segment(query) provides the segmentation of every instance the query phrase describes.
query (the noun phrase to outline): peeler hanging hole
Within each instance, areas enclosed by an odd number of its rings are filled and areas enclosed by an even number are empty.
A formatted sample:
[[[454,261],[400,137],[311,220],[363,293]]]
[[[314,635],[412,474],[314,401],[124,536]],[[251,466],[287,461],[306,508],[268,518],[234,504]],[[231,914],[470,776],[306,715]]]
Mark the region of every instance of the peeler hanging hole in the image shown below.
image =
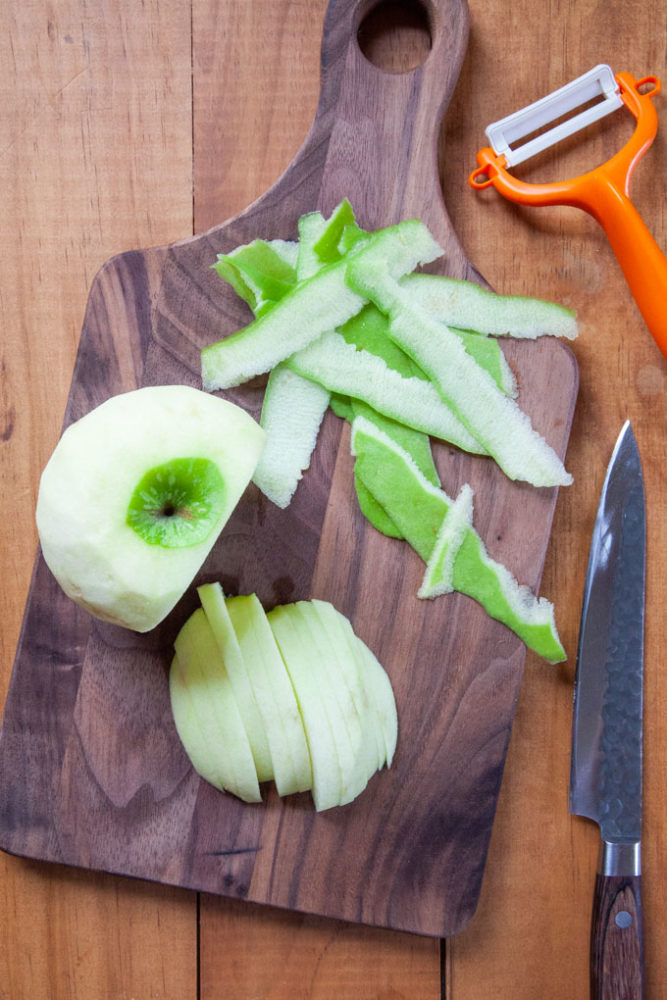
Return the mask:
[[[476,188],[481,189],[487,188],[491,186],[493,182],[491,177],[488,172],[488,168],[484,167],[477,168],[470,176],[469,179],[471,185]]]
[[[660,82],[655,76],[647,76],[637,81],[635,87],[636,91],[643,96],[648,97],[654,97],[660,92]]]
[[[432,39],[428,15],[424,6],[417,0],[411,0],[407,3],[396,0],[381,0],[361,21],[357,35],[358,44],[364,57],[377,68],[389,73],[400,74],[414,70],[426,60],[432,47]]]

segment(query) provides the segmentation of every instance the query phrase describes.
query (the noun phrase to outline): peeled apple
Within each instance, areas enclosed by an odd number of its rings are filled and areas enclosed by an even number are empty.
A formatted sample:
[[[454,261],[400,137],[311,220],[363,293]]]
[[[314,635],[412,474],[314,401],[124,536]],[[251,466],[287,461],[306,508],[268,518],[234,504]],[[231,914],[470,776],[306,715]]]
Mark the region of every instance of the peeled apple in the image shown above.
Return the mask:
[[[35,517],[44,559],[66,594],[97,618],[141,632],[149,631],[164,619],[187,589],[216,541],[251,478],[264,445],[265,433],[247,412],[231,402],[185,385],[148,386],[111,397],[65,429],[41,476]]]

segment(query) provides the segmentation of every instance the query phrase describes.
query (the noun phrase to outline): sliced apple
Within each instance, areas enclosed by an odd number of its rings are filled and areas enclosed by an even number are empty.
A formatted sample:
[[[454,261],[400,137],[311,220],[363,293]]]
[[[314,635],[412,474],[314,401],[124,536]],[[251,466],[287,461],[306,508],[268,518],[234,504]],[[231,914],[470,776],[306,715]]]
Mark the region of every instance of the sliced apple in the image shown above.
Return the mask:
[[[341,665],[349,682],[354,684],[355,666],[358,680],[355,689],[360,712],[365,711],[367,731],[375,735],[378,770],[384,765],[390,766],[395,752],[398,735],[398,719],[395,698],[390,680],[382,665],[369,648],[354,631],[350,622],[329,603],[315,600],[311,603],[317,610],[323,624],[328,628],[333,639],[339,645],[346,644],[346,655],[341,656]]]
[[[310,643],[314,669],[318,670],[321,692],[337,746],[342,778],[341,806],[351,801],[363,791],[369,780],[384,760],[384,753],[380,761],[376,735],[377,723],[362,684],[358,666],[348,646],[347,629],[353,637],[351,625],[330,603],[321,601],[304,601],[292,606],[308,629],[303,639]]]
[[[294,638],[300,642],[302,647],[301,655],[306,661],[315,680],[321,701],[331,730],[341,778],[341,787],[338,805],[343,805],[354,799],[366,785],[369,775],[363,772],[361,761],[365,737],[347,685],[342,679],[336,650],[321,627],[308,602],[303,601],[284,606],[284,611],[291,619],[290,624]],[[308,723],[304,720],[304,726],[308,732]]]
[[[380,721],[377,707],[364,679],[367,673],[362,668],[357,647],[359,640],[354,632],[350,621],[328,602],[315,599],[311,602],[320,624],[340,653],[339,664],[341,679],[347,684],[353,703],[362,726],[368,735],[366,743],[369,756],[369,763],[376,771],[385,764],[386,755],[385,740],[380,728]]]
[[[253,756],[230,680],[221,657],[215,637],[204,612],[200,607],[186,622],[175,640],[175,654],[170,671],[170,694],[172,710],[179,737],[196,771],[206,780],[222,791],[228,791],[247,802],[260,802],[261,796]]]
[[[246,800],[259,793],[258,774],[274,780],[280,796],[310,789],[317,811],[347,804],[361,793],[374,773],[392,760],[397,738],[396,706],[388,676],[366,645],[356,636],[348,619],[326,601],[302,601],[273,608],[267,615],[255,594],[225,598],[219,584],[206,584],[197,589],[203,605],[188,620],[177,637],[170,681],[178,730],[197,770],[218,787],[240,787]],[[255,783],[250,790],[246,774],[248,752],[252,760]],[[263,759],[263,770],[257,772],[256,760]],[[220,773],[221,761],[225,762],[228,771]],[[259,754],[253,745],[265,748]],[[211,741],[218,741],[215,753]]]
[[[304,643],[302,631],[295,628],[294,617],[289,605],[281,605],[270,610],[266,616],[276,641],[296,695],[308,744],[312,766],[312,794],[316,809],[321,811],[340,804],[342,795],[342,779],[335,736],[326,710],[313,654]]]
[[[65,593],[96,617],[141,632],[151,630],[168,614],[189,585],[211,549],[250,480],[264,445],[264,432],[246,411],[226,400],[185,385],[147,387],[111,397],[65,430],[42,474],[35,516],[44,558]]]
[[[313,778],[310,755],[299,708],[292,684],[261,603],[255,594],[227,597],[226,604],[265,730],[271,756],[274,780],[280,796],[311,789]]]
[[[357,660],[367,689],[377,711],[379,730],[383,736],[387,767],[391,766],[396,748],[398,735],[398,721],[396,703],[389,676],[371,650],[359,637],[355,635]]]
[[[198,594],[203,608],[214,635],[229,678],[251,747],[259,781],[264,782],[273,778],[274,772],[270,750],[263,719],[256,700],[249,674],[229,613],[221,585],[216,582],[203,585],[198,588]]]

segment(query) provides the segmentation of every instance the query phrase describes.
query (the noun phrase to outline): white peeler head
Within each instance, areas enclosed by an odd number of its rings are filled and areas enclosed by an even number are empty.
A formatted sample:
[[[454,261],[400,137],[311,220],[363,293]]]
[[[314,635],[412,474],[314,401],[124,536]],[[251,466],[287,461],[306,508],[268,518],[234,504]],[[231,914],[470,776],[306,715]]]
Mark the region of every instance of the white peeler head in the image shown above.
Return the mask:
[[[621,107],[623,103],[620,94],[620,87],[611,68],[605,64],[600,64],[581,76],[537,101],[489,125],[485,131],[488,140],[496,155],[504,155],[507,166],[515,166]],[[553,127],[544,130],[551,122]]]

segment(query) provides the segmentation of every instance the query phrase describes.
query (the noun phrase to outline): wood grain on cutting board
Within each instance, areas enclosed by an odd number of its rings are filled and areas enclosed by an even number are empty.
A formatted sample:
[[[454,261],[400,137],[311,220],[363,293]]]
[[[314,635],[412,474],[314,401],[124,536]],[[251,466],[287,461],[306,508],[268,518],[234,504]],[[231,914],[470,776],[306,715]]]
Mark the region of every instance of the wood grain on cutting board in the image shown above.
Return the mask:
[[[559,831],[565,828],[564,862],[570,879],[575,878],[573,893],[583,908],[576,927],[585,931],[587,901],[587,872],[581,869],[581,858],[591,859],[585,845],[570,855],[569,822],[560,803],[556,807],[543,785],[551,781],[555,760],[562,776],[567,748],[567,694],[570,677],[552,673],[539,668],[532,686],[525,678],[518,722],[528,729],[527,744],[514,770],[511,754],[505,782],[505,791],[509,778],[512,795],[511,806],[502,808],[509,795],[500,798],[502,826],[497,825],[492,849],[499,867],[487,873],[486,885],[492,886],[483,898],[485,905],[470,930],[455,943],[451,996],[535,996],[535,972],[539,969],[540,996],[570,995],[575,991],[562,988],[569,982],[569,969],[562,955],[570,956],[575,931],[570,900],[559,901],[559,884],[545,868],[539,843],[546,824],[549,846],[557,840]],[[573,223],[575,239],[566,234],[566,255],[561,245],[555,258],[544,250],[563,235],[561,221],[545,242],[541,228],[526,234],[526,220],[507,217],[507,206],[489,206],[477,216],[471,210],[465,230],[468,245],[476,248],[470,255],[497,287],[515,290],[535,291],[529,272],[525,271],[523,261],[530,258],[537,269],[540,287],[552,287],[554,296],[562,298],[571,292],[570,283],[574,280],[578,294],[596,307],[595,326],[601,326],[599,338],[578,344],[578,355],[583,350],[593,392],[589,398],[597,433],[596,438],[588,440],[583,433],[584,427],[575,424],[576,441],[583,450],[579,463],[582,473],[590,462],[602,464],[605,437],[612,439],[624,403],[633,409],[633,420],[644,432],[645,447],[651,455],[656,453],[654,443],[664,439],[664,426],[661,422],[660,369],[653,362],[650,346],[641,341],[637,344],[625,341],[620,352],[614,350],[615,342],[602,319],[605,315],[609,322],[623,320],[631,327],[632,313],[622,292],[613,286],[613,263],[598,261],[605,247],[583,223]],[[349,982],[341,970],[351,955],[356,957],[354,967],[358,972],[355,995],[379,996],[392,990],[400,995],[436,996],[437,952],[430,941],[423,950],[414,948],[409,966],[404,941],[412,943],[412,937],[381,932],[376,936],[360,930],[359,937],[352,936],[349,930],[327,921],[305,920],[306,925],[313,924],[309,933],[296,935],[294,931],[302,918],[286,917],[283,924],[275,912],[240,906],[227,909],[224,901],[209,900],[205,897],[202,928],[202,982],[208,986],[210,996],[216,995],[219,983],[232,984],[238,996],[246,996],[260,982],[264,983],[265,994],[278,997],[299,989],[304,996],[329,996],[338,987],[345,988]],[[12,859],[3,859],[9,867],[11,884],[19,888],[7,893],[8,907],[11,899],[27,899],[21,873],[27,872],[25,881],[37,886],[34,899],[44,903],[45,920],[50,912],[71,917],[61,933],[52,934],[52,945],[48,953],[51,966],[46,966],[44,955],[33,950],[29,969],[20,959],[21,947],[9,952],[11,967],[28,982],[31,975],[37,986],[32,995],[46,994],[47,969],[55,970],[58,982],[71,981],[80,985],[80,996],[95,994],[95,983],[99,984],[98,995],[107,995],[109,982],[126,984],[127,992],[141,993],[140,979],[153,986],[161,979],[148,959],[144,945],[147,940],[157,949],[156,964],[163,963],[164,995],[189,996],[187,990],[178,988],[178,971],[182,964],[174,958],[178,934],[168,934],[164,927],[164,912],[175,914],[174,904],[160,896],[161,932],[150,937],[150,918],[145,919],[146,928],[137,932],[138,915],[146,910],[146,899],[158,898],[153,887],[113,880],[99,880],[113,886],[113,894],[99,891],[97,877],[67,873],[58,877],[35,866],[24,866]],[[258,123],[256,133],[248,140],[250,150],[254,141],[259,161],[268,162],[272,140],[280,158],[282,144],[288,145],[290,130],[298,131],[299,109],[292,100],[277,109],[269,99],[275,90],[275,77],[263,90],[254,66],[252,83],[258,98],[255,105],[247,98],[243,109],[250,122]],[[557,513],[557,523],[565,540],[558,550],[558,567],[548,564],[543,589],[552,595],[563,587],[562,577],[580,572],[581,553],[577,550],[578,528],[575,508],[566,506],[563,515],[562,498]],[[258,944],[268,936],[277,946],[274,952],[291,956],[287,968],[295,971],[289,978],[277,976],[268,982],[265,965],[260,960],[240,971],[235,965],[237,950],[233,945],[235,932],[247,950],[254,933]],[[500,11],[490,6],[482,12],[473,11],[473,42],[476,58],[506,49],[508,38],[503,36],[503,45],[498,42],[504,25]],[[51,414],[51,427],[42,446],[42,454],[36,456],[34,443],[27,454],[19,452],[12,467],[18,483],[30,482],[34,490],[36,474],[57,436],[62,408]],[[255,20],[245,14],[246,4],[215,4],[216,10],[227,9],[232,20],[238,18],[241,29],[247,28],[246,48],[260,44],[262,29],[268,27],[272,46],[281,26],[270,21],[268,8],[279,5],[255,5],[266,9]],[[469,120],[471,99],[466,91],[455,107],[447,147],[461,153],[457,169],[467,174],[470,148],[461,149],[461,123]],[[541,37],[543,43],[546,35],[570,39],[568,50],[573,61],[571,36],[586,5],[580,5],[578,15],[552,11]],[[633,36],[635,46],[644,40],[647,52],[650,38],[665,38],[656,11],[648,11]],[[219,62],[238,63],[244,34],[239,30],[220,39],[217,50]],[[86,949],[84,929],[94,925],[95,918],[100,928],[107,927],[105,954],[94,961],[92,948]],[[476,88],[473,73],[469,69],[466,80],[474,99],[488,109],[482,120],[487,121],[495,114],[496,94]],[[571,650],[575,632],[577,594],[567,603],[567,592],[559,607],[564,613],[565,627],[561,627]],[[539,935],[528,934],[536,917],[533,886],[548,888],[549,906],[536,912],[547,930]],[[252,191],[253,175],[248,171],[249,192],[242,191],[239,204],[231,204],[219,217],[230,215],[266,187],[266,177]],[[169,225],[159,236],[146,229],[126,246],[145,246],[174,236]],[[78,294],[83,295],[97,263],[125,245],[119,240],[110,239],[99,255],[99,261],[93,262]],[[24,572],[23,594],[15,602],[8,645],[14,646],[28,579]],[[30,563],[33,542],[21,545],[21,539],[11,530],[11,555],[23,555],[23,567]],[[48,383],[43,369],[41,393],[32,388],[35,395],[34,412],[41,415],[43,393],[56,381],[52,364]],[[616,35],[610,28],[608,37],[614,45],[624,30],[627,39],[629,23],[619,23],[621,15],[616,12],[606,20],[616,23]],[[307,20],[302,13],[305,5],[314,11],[316,4],[292,5],[301,19],[297,42],[305,42]],[[282,165],[286,165],[310,122],[312,108],[302,115],[303,133],[296,135]],[[593,239],[596,251],[596,269],[585,270],[585,250],[589,239]],[[592,277],[601,280],[607,294],[600,314],[600,303],[587,279]],[[610,348],[613,356],[608,378],[603,385],[593,369],[608,359]],[[228,147],[243,123],[249,129],[248,123],[232,118],[223,120],[224,129],[229,127]],[[68,388],[72,355],[59,375],[62,401]],[[505,245],[506,225],[512,226],[512,244],[524,250],[508,258]],[[289,93],[298,71],[296,63],[283,76],[284,92]],[[536,56],[528,52],[516,52],[517,60],[532,66],[534,73],[546,72],[530,62]],[[465,221],[468,210],[464,198],[450,209],[454,216]],[[72,227],[73,248],[69,253],[94,256],[91,248],[76,246],[76,228]],[[651,66],[639,67],[625,63],[634,71],[661,71],[655,60],[662,56],[655,51]],[[17,929],[17,946],[22,946],[24,956],[29,948],[26,929]],[[522,12],[521,5],[515,5],[514,16],[518,25],[529,20],[530,9]],[[173,193],[163,202],[162,219],[168,220],[173,207]],[[42,38],[44,19],[35,16],[34,38]],[[652,206],[651,191],[638,181],[638,191],[645,192],[646,206]],[[547,80],[547,90],[562,81],[554,65],[552,79]],[[627,380],[628,370],[639,362],[640,378]],[[658,615],[653,621],[649,640],[660,635]],[[539,759],[539,771],[531,776],[528,766],[535,756]],[[70,329],[72,353],[78,331],[78,320]],[[29,511],[23,518],[26,534],[33,530]],[[496,236],[490,242],[489,233],[495,228],[489,225],[490,212],[494,214]],[[3,664],[8,672],[12,654],[11,647],[5,657],[3,648]],[[552,706],[545,725],[541,708],[546,703]],[[654,518],[654,538],[665,541]],[[12,574],[20,573],[21,559],[12,562]],[[657,215],[664,232],[664,202]],[[29,246],[29,226],[23,224],[24,242]],[[289,18],[282,18],[283,38],[287,35]],[[516,874],[507,875],[507,860],[516,867]],[[531,94],[510,103],[513,108],[526,101]],[[71,129],[74,135],[81,123],[76,115]],[[112,954],[120,958],[112,977]],[[578,836],[588,838],[588,848],[594,841],[586,830]],[[301,85],[301,96],[307,97],[308,81]],[[656,789],[657,774],[654,768],[649,777]],[[657,485],[658,467],[652,470],[652,482]],[[155,197],[156,176],[148,187]],[[569,77],[577,70],[568,64],[565,68]],[[113,899],[122,901],[114,916]],[[648,20],[651,16],[655,28],[648,34]],[[371,939],[383,943],[376,949],[369,943]],[[526,705],[526,688],[528,692],[528,709],[522,713],[522,704]],[[555,912],[562,913],[562,921],[552,919]],[[521,35],[511,40],[519,49]],[[53,887],[52,894],[40,891],[49,885]],[[655,984],[665,980],[653,972]],[[594,492],[592,484],[587,488],[590,500]],[[660,701],[654,700],[654,720]],[[579,858],[579,866],[573,871],[573,859]],[[562,56],[563,46],[560,42],[555,49]],[[577,956],[581,956],[586,945],[578,947]],[[84,971],[90,977],[84,990]],[[82,885],[86,891],[75,893],[75,888]],[[213,11],[201,10],[213,20]],[[225,191],[218,190],[214,196],[224,197]],[[575,825],[571,834],[576,838],[579,832]],[[55,290],[56,300],[61,291],[59,283]],[[596,58],[594,53],[587,61],[589,66]],[[30,188],[30,179],[22,182],[25,188]],[[589,501],[589,521],[594,510]],[[531,976],[523,975],[524,968],[531,970]],[[311,79],[311,101],[315,92]],[[303,956],[295,954],[303,945]],[[155,11],[148,9],[148,15],[154,18]],[[658,577],[652,576],[654,590]],[[625,46],[623,55],[632,55]],[[585,49],[585,38],[578,42]],[[446,189],[453,183],[446,178]],[[514,747],[519,742],[515,732]],[[63,299],[70,308],[68,296]],[[172,79],[165,90],[173,86]],[[75,921],[75,901],[78,915]]]
[[[220,580],[226,593],[256,593],[265,607],[315,596],[330,601],[346,616],[386,669],[395,688],[401,741],[390,771],[372,781],[365,793],[347,807],[315,814],[308,794],[280,800],[270,787],[260,808],[220,794],[195,774],[179,742],[171,715],[167,679],[175,635],[197,601],[194,585],[160,626],[144,637],[93,620],[63,594],[38,554],[0,737],[0,770],[3,798],[1,846],[26,857],[111,872],[340,919],[441,937],[461,932],[476,908],[525,652],[522,642],[470,599],[455,593],[435,602],[417,599],[424,564],[404,543],[381,535],[363,518],[356,503],[348,428],[330,412],[323,423],[308,472],[286,511],[266,501],[253,484],[247,489],[195,581]],[[477,279],[444,210],[437,167],[438,132],[468,45],[468,12],[462,0],[438,0],[431,5],[431,48],[421,65],[402,73],[384,71],[363,55],[356,36],[366,4],[340,0],[328,7],[323,29],[321,91],[315,121],[301,149],[277,184],[234,219],[168,247],[131,250],[106,262],[91,285],[65,418],[74,422],[110,395],[144,385],[200,382],[200,349],[245,324],[248,310],[211,267],[217,253],[257,238],[295,238],[299,216],[317,206],[327,214],[347,195],[366,229],[417,216],[427,224],[445,251],[432,267],[451,276]],[[438,443],[433,451],[446,491],[453,496],[468,481],[477,496],[475,524],[492,556],[507,564],[522,583],[538,588],[557,492],[509,481],[494,463]],[[577,366],[567,346],[549,337],[505,348],[517,374],[518,403],[557,452],[564,455],[577,391]],[[262,391],[251,384],[226,393],[259,418]]]

